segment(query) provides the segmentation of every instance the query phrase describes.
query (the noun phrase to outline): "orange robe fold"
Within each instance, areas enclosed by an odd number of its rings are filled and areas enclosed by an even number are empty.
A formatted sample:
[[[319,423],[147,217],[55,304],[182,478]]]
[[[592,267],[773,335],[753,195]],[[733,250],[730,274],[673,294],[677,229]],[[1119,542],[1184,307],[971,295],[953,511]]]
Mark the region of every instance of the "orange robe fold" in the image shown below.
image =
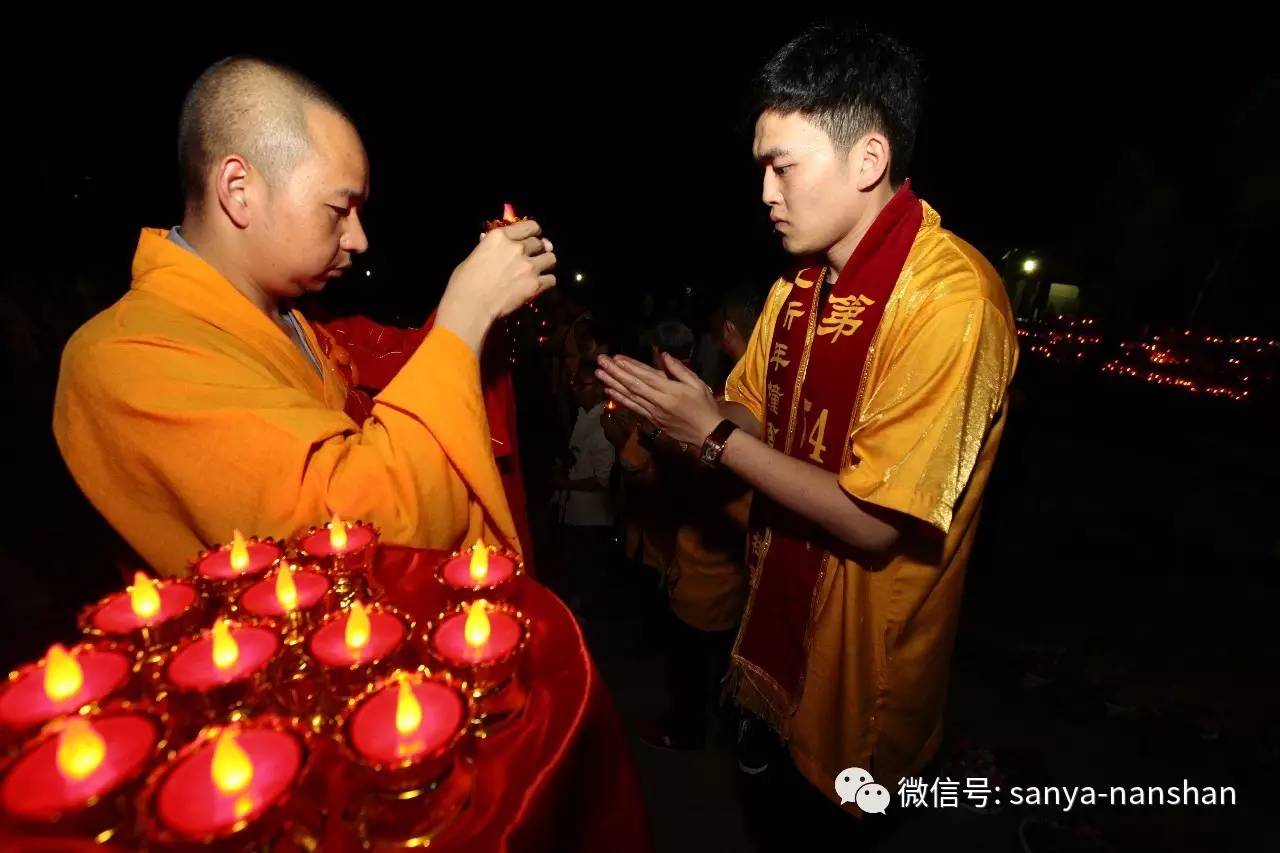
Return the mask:
[[[375,399],[368,419],[358,424],[343,411],[348,389],[341,371],[325,356],[307,321],[294,314],[323,370],[320,374],[287,334],[198,256],[167,240],[164,230],[143,230],[135,257],[131,291],[75,333],[64,351],[54,410],[54,433],[68,468],[87,497],[132,547],[161,574],[180,574],[199,549],[228,539],[233,527],[264,536],[286,537],[335,513],[376,523],[389,543],[448,549],[477,538],[520,548],[492,450],[477,359],[470,349],[447,329],[435,328]]]

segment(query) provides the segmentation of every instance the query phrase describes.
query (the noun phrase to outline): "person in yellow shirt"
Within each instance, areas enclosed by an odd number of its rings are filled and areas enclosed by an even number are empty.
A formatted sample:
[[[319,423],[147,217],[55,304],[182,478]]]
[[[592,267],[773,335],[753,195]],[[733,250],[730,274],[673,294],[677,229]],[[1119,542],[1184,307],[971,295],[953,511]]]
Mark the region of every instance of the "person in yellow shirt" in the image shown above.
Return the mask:
[[[664,672],[669,704],[669,713],[641,737],[651,745],[671,750],[698,749],[705,743],[707,712],[720,707],[721,683],[728,667],[730,650],[741,619],[747,591],[744,547],[751,496],[749,487],[729,471],[709,471],[671,441],[658,444],[663,463],[656,489],[677,520],[669,565],[665,570],[667,593],[664,639]],[[712,330],[719,346],[736,363],[747,350],[747,342],[760,311],[762,295],[757,289],[742,288],[729,291],[717,312],[719,327]]]
[[[766,719],[785,740],[796,769],[828,800],[840,804],[834,781],[849,768],[861,769],[894,794],[901,779],[921,770],[937,751],[963,582],[983,494],[1001,436],[1017,351],[1014,321],[999,276],[976,250],[942,227],[939,214],[915,196],[906,175],[920,113],[918,61],[908,49],[887,37],[860,28],[813,27],[781,49],[761,73],[754,153],[763,170],[763,199],[786,251],[817,262],[775,283],[744,355],[728,378],[723,404],[692,372],[668,358],[662,372],[632,360],[601,357],[601,374],[612,398],[653,422],[673,439],[694,445],[706,464],[730,470],[754,488],[747,553],[752,586],[733,654],[738,702]],[[862,818],[856,798],[842,809]]]
[[[349,388],[291,301],[336,279],[369,244],[360,219],[370,192],[368,163],[358,132],[335,100],[297,72],[259,59],[238,56],[215,64],[197,80],[183,103],[178,136],[185,205],[180,228],[142,231],[134,260],[131,290],[78,331],[64,349],[52,422],[58,446],[79,487],[115,530],[159,573],[180,574],[200,548],[228,540],[234,528],[281,538],[336,514],[375,523],[389,542],[448,549],[476,538],[520,548],[490,444],[477,357],[491,324],[553,285],[554,254],[536,222],[522,222],[487,234],[453,273],[438,308],[435,325],[395,378],[374,398],[371,415],[358,424],[342,411]]]

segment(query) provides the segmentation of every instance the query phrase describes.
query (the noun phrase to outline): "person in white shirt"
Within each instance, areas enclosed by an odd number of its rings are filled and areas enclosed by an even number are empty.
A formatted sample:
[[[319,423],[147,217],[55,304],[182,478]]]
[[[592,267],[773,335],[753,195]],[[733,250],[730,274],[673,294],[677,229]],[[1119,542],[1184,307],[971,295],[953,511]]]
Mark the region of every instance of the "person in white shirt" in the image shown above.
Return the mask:
[[[616,459],[615,448],[606,437],[601,421],[606,402],[602,383],[595,377],[595,361],[583,361],[570,384],[570,389],[578,406],[578,414],[570,437],[568,466],[563,465],[553,474],[551,486],[556,490],[555,499],[560,509],[562,569],[568,581],[567,600],[580,617],[589,607],[592,591],[610,559],[610,546],[615,534],[615,508],[609,482]]]

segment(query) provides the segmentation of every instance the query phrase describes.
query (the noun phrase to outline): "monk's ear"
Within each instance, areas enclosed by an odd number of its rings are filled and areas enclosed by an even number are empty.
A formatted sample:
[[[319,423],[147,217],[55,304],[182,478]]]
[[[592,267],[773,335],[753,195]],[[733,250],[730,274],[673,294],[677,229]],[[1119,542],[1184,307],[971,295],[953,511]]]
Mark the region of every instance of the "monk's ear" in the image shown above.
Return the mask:
[[[890,164],[890,148],[888,138],[880,132],[872,132],[861,138],[851,146],[848,156],[848,167],[860,192],[872,189],[888,176]]]
[[[222,160],[214,177],[214,187],[220,207],[235,226],[242,229],[248,227],[251,219],[251,186],[252,172],[247,162],[238,155],[229,155]]]

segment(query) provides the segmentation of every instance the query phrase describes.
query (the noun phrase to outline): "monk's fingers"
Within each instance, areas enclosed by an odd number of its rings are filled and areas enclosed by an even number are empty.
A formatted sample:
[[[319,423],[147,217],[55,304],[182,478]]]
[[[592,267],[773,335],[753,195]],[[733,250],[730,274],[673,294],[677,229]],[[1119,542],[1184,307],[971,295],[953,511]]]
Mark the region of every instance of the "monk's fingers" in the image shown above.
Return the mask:
[[[543,253],[531,258],[530,261],[533,268],[540,275],[554,269],[557,263],[557,256],[553,253]]]
[[[541,236],[542,231],[540,226],[535,220],[524,220],[504,227],[500,229],[501,233],[506,237],[518,243],[521,243],[528,238]]]
[[[547,251],[546,247],[547,241],[539,237],[530,237],[520,241],[520,243],[526,255],[530,257],[535,257],[543,254]]]

